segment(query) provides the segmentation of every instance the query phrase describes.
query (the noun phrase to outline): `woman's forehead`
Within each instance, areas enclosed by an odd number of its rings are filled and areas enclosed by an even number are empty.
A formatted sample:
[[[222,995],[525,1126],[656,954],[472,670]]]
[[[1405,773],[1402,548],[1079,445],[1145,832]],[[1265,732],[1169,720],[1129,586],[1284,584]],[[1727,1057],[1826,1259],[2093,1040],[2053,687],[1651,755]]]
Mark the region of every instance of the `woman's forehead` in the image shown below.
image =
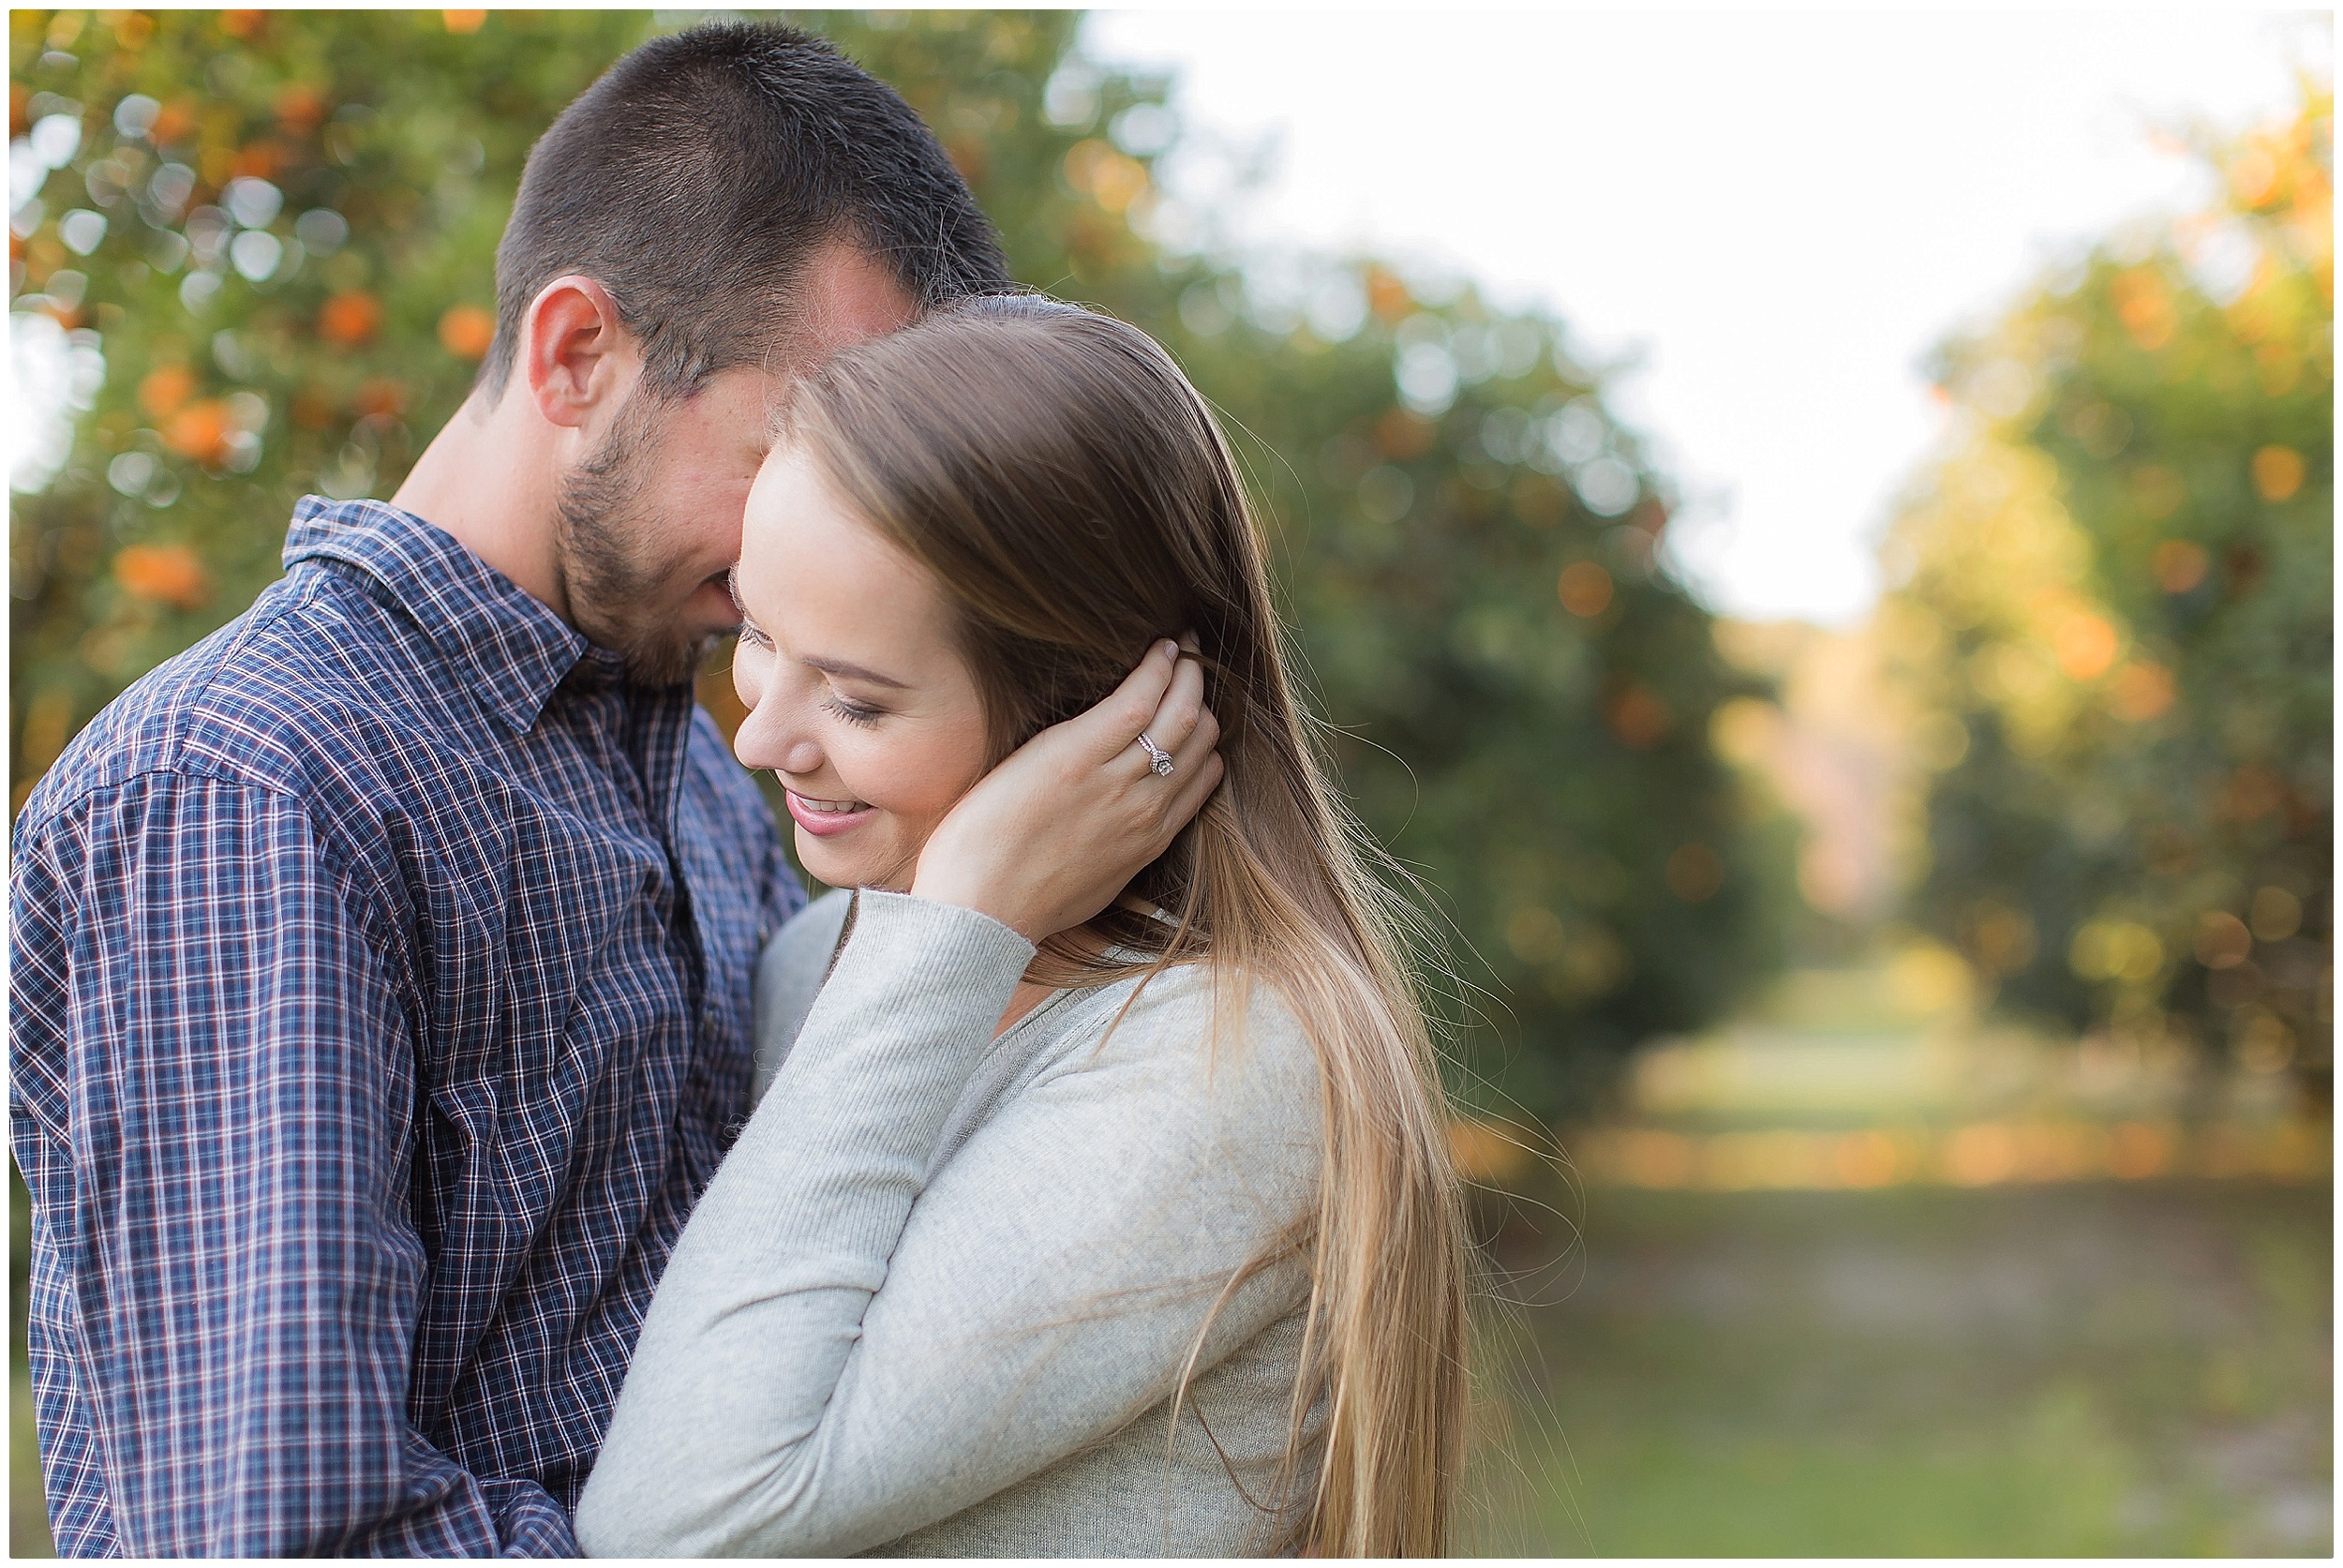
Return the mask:
[[[796,656],[892,671],[931,665],[939,656],[955,657],[948,606],[934,576],[841,500],[805,454],[776,450],[753,490],[745,522],[742,558],[735,572],[735,591],[744,614],[769,635],[786,641]]]

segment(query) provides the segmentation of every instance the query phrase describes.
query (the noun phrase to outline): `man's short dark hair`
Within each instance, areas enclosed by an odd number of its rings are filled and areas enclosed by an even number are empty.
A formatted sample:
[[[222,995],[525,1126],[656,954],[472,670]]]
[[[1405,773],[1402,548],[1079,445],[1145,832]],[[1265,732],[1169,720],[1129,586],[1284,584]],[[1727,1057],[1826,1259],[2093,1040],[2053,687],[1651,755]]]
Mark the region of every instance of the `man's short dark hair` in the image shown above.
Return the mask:
[[[604,283],[645,353],[645,385],[664,396],[689,393],[715,372],[759,359],[790,331],[789,294],[813,253],[828,240],[846,239],[887,268],[919,307],[1007,285],[1006,266],[995,232],[933,134],[901,97],[820,38],[787,27],[724,22],[656,39],[626,55],[566,109],[532,149],[497,255],[498,324],[481,381],[500,393],[513,366],[528,306],[547,281],[574,272]]]

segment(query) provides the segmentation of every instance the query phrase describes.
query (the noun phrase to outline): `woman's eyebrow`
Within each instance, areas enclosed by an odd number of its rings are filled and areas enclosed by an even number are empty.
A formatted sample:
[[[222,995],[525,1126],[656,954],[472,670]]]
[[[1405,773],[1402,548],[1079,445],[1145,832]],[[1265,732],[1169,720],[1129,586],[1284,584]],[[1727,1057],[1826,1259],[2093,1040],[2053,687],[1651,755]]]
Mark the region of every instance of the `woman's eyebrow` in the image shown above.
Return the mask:
[[[814,657],[800,659],[802,664],[826,674],[851,679],[899,691],[911,689],[908,683],[851,662]],[[738,565],[725,573],[725,582],[737,613],[740,616],[744,625],[753,627],[756,624],[746,609],[738,588]]]
[[[858,679],[896,690],[910,690],[909,684],[863,666],[846,662],[815,657],[805,657],[800,663],[826,674]]]

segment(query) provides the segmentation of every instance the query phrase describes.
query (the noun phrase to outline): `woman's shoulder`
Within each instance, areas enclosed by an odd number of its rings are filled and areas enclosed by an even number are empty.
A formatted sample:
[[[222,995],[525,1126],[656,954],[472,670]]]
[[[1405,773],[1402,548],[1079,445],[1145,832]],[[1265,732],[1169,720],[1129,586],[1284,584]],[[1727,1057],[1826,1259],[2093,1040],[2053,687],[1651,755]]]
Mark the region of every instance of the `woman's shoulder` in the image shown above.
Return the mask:
[[[1189,963],[1114,982],[1079,999],[1065,1024],[1051,1073],[1138,1071],[1189,1089],[1228,1114],[1269,1116],[1284,1123],[1301,1107],[1314,1112],[1321,1097],[1318,1055],[1310,1038],[1279,986],[1266,979],[1224,976],[1205,963]]]
[[[825,966],[856,901],[854,889],[840,889],[825,892],[792,916],[766,944],[765,962],[769,966],[780,960],[780,955],[798,954],[819,948],[821,966]]]
[[[759,1098],[802,1024],[824,983],[855,901],[851,889],[839,889],[824,894],[798,913],[769,941],[759,962],[754,987],[754,1037],[757,1055],[755,1090]]]
[[[842,933],[855,903],[852,889],[837,889],[820,896],[792,917],[768,943],[759,965],[759,989],[771,989],[776,995],[802,993],[807,1004],[825,979]]]

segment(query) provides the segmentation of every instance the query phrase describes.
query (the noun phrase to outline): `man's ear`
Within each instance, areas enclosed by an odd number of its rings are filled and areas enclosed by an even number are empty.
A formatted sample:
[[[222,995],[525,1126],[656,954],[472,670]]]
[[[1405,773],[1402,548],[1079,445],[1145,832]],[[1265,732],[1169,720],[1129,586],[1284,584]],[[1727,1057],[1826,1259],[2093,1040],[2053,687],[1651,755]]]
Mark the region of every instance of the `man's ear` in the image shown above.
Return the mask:
[[[598,409],[605,414],[622,402],[639,368],[639,357],[610,293],[601,283],[584,276],[569,275],[553,279],[539,291],[524,316],[520,361],[530,393],[541,415],[550,424],[577,429],[594,422]]]

